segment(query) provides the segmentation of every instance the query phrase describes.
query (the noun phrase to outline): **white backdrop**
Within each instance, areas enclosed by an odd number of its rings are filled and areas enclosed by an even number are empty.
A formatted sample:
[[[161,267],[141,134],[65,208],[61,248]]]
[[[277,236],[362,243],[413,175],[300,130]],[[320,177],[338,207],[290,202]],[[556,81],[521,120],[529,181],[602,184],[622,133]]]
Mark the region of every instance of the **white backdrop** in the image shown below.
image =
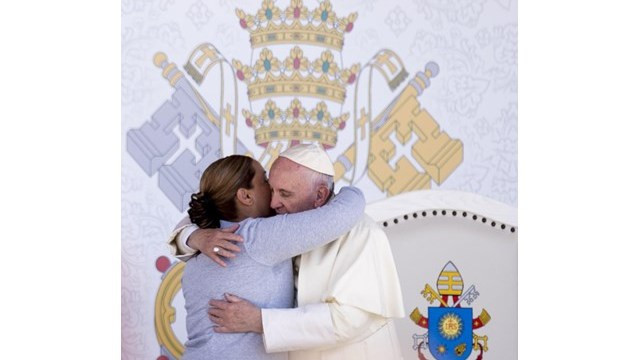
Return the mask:
[[[345,44],[341,53],[344,66],[356,63],[364,64],[381,49],[389,49],[399,56],[409,76],[394,93],[383,83],[374,83],[373,112],[380,112],[428,62],[437,62],[440,72],[417,100],[434,118],[441,130],[463,145],[464,158],[440,185],[431,181],[431,189],[452,189],[476,193],[517,207],[517,9],[515,0],[475,0],[441,1],[437,0],[391,1],[373,1],[332,2],[333,9],[340,18],[357,11],[358,17],[351,32],[345,35]],[[186,63],[192,51],[202,43],[211,43],[228,59],[238,59],[250,64],[251,52],[248,33],[240,28],[235,12],[236,7],[255,14],[261,7],[260,1],[122,1],[122,346],[124,359],[158,358],[161,353],[154,329],[154,304],[168,252],[164,243],[167,234],[183,213],[162,185],[159,172],[148,172],[128,147],[128,134],[150,123],[153,114],[174,95],[174,91],[152,60],[159,51],[180,68]],[[171,130],[179,139],[179,146],[162,164],[172,165],[184,151],[193,153],[197,162],[202,155],[196,140]],[[328,151],[335,161],[353,141],[354,117],[352,113],[345,127],[338,134],[337,145]],[[237,139],[255,156],[262,150],[255,142],[253,129],[248,127],[240,115],[237,127]],[[388,196],[367,175],[355,184],[364,190],[369,202],[383,199]],[[355,95],[352,87],[348,89],[344,112],[353,113],[352,102]],[[242,82],[239,86],[240,109],[247,107],[246,87]],[[395,162],[401,154],[412,160],[410,149],[396,147]],[[276,5],[284,9],[290,3],[277,0]],[[316,8],[317,2],[306,2],[307,7]]]

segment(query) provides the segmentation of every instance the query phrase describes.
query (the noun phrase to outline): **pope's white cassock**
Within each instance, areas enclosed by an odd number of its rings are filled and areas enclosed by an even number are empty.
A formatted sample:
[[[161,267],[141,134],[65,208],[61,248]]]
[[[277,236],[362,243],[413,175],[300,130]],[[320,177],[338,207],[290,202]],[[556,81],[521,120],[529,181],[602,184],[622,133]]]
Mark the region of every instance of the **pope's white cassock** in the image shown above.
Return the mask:
[[[267,352],[289,351],[289,358],[293,360],[304,359],[398,359],[402,357],[392,318],[404,317],[401,289],[395,265],[386,233],[370,217],[364,216],[352,230],[331,243],[301,255],[294,260],[299,271],[297,281],[297,309],[262,309],[265,348]],[[169,242],[173,253],[184,260],[195,252],[186,245],[187,236],[198,227],[192,225],[179,236],[172,236]]]

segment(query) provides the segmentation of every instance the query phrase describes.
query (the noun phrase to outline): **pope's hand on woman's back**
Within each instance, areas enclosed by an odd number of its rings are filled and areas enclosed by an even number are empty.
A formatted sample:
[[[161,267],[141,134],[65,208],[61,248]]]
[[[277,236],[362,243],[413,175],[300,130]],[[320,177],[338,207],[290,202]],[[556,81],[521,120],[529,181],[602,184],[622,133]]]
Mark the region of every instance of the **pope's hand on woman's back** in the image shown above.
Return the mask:
[[[192,248],[199,251],[209,257],[221,266],[226,267],[226,263],[222,259],[222,257],[230,259],[236,257],[235,253],[239,252],[242,250],[232,242],[241,242],[244,240],[241,236],[234,233],[240,225],[236,224],[230,227],[222,229],[198,229],[190,235],[187,241],[187,245]]]

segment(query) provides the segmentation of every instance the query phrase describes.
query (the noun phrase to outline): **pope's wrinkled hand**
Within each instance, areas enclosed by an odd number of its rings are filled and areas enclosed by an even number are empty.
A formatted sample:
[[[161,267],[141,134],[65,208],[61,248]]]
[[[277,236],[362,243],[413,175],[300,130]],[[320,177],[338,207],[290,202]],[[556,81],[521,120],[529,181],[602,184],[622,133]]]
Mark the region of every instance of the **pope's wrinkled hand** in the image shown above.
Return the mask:
[[[231,333],[250,332],[263,333],[261,309],[246,300],[231,294],[225,294],[225,300],[217,300],[213,299],[208,302],[210,306],[208,311],[209,317],[214,324],[214,331],[220,333]]]

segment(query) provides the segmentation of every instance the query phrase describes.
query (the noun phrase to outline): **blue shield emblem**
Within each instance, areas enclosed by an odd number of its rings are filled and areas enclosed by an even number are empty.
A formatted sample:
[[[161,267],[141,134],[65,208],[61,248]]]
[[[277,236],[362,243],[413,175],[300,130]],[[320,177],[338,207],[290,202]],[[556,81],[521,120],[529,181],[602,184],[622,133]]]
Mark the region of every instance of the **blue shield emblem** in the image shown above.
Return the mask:
[[[472,330],[472,308],[428,307],[428,314],[429,323],[428,340],[429,350],[436,360],[460,360],[467,359],[471,352],[473,343]]]

